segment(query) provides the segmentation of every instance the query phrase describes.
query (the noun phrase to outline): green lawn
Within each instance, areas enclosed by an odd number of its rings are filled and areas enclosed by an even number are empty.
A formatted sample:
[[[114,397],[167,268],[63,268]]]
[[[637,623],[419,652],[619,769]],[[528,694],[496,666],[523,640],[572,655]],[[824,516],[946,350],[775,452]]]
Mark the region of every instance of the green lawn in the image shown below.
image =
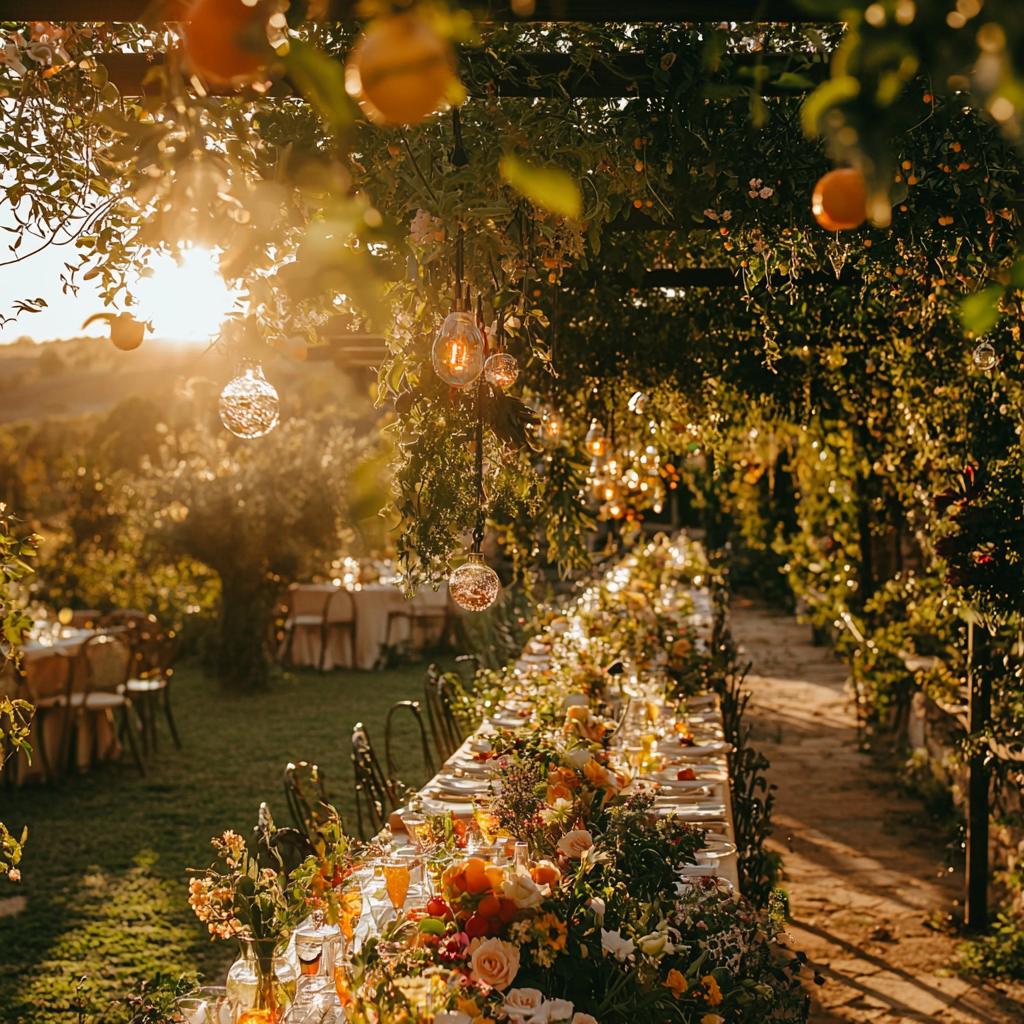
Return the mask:
[[[14,832],[27,824],[30,834],[18,885],[0,879],[0,909],[11,909],[10,897],[25,897],[25,908],[0,917],[0,1019],[6,1023],[77,1022],[70,1008],[78,983],[92,1015],[139,977],[199,971],[211,984],[221,983],[234,946],[210,940],[187,907],[187,867],[204,867],[213,860],[208,838],[230,828],[247,835],[255,823],[259,802],[265,799],[279,824],[288,822],[280,775],[287,760],[313,760],[325,769],[330,796],[354,831],[354,811],[349,740],[354,722],[366,723],[383,760],[383,720],[393,701],[421,697],[422,664],[379,672],[291,673],[273,682],[268,692],[243,697],[226,694],[195,670],[182,669],[175,675],[174,708],[185,749],[176,751],[162,726],[160,754],[149,754],[146,778],[140,778],[130,759],[48,786],[29,786],[13,792],[0,791],[0,817]],[[411,718],[402,715],[402,775],[420,783],[419,740],[411,732]]]

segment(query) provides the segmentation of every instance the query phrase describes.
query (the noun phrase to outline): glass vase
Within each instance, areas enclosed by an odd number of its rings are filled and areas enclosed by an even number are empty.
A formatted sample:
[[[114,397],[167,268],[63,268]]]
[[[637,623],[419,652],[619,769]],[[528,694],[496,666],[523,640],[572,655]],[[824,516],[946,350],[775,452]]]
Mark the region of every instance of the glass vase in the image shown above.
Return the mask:
[[[241,954],[229,970],[226,988],[235,1024],[280,1024],[294,999],[296,972],[283,957],[258,957],[250,941],[243,939]]]

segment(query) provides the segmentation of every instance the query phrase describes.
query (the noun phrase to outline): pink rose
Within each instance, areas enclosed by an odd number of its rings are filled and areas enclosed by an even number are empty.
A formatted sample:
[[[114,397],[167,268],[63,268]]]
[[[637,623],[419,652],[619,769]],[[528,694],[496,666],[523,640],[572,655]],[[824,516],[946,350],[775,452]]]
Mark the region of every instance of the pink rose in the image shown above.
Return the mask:
[[[543,1002],[543,995],[539,990],[528,988],[521,989],[510,989],[506,995],[503,1010],[512,1020],[522,1020],[532,1017],[539,1008]]]
[[[475,945],[470,960],[474,979],[500,990],[507,989],[517,975],[520,965],[520,952],[517,946],[494,937]]]

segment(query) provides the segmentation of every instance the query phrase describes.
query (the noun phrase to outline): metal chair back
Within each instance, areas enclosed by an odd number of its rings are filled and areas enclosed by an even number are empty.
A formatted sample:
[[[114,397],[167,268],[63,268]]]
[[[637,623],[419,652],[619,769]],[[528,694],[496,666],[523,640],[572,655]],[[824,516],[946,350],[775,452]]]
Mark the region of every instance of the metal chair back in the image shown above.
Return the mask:
[[[357,824],[360,838],[364,840],[381,831],[387,823],[388,817],[398,804],[396,795],[380,766],[367,731],[360,721],[354,728],[352,735],[352,759],[354,771]],[[371,830],[369,835],[365,834],[367,826]]]
[[[436,666],[430,665],[425,673],[424,686],[428,718],[431,732],[440,763],[444,763],[462,744],[464,737],[453,710],[451,690],[451,683],[445,675],[438,670]]]
[[[284,769],[283,781],[287,807],[297,830],[315,844],[319,833],[319,828],[332,814],[323,770],[316,765],[301,760],[298,764],[289,762]]]
[[[395,713],[405,709],[412,713],[419,730],[424,770],[428,779],[435,774],[434,762],[431,755],[423,713],[418,702],[405,700],[397,702],[390,707],[387,713],[385,723],[385,748],[387,777],[395,793],[405,788],[404,784],[399,780],[397,767],[393,756],[392,739],[392,720]]]

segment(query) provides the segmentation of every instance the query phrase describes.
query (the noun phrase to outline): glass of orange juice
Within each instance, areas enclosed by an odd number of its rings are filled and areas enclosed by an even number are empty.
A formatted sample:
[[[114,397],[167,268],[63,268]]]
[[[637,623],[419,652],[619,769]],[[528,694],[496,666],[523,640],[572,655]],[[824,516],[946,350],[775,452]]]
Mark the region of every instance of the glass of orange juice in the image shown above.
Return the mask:
[[[499,820],[493,809],[493,803],[490,797],[484,796],[479,796],[474,799],[474,818],[479,829],[485,845],[492,845],[499,830]]]
[[[383,862],[383,872],[386,890],[393,907],[398,911],[403,908],[408,892],[411,879],[410,863],[406,860],[391,859]]]
[[[339,1001],[343,1009],[347,1009],[354,1004],[354,996],[352,988],[352,961],[344,956],[336,961],[334,967],[334,982]]]

